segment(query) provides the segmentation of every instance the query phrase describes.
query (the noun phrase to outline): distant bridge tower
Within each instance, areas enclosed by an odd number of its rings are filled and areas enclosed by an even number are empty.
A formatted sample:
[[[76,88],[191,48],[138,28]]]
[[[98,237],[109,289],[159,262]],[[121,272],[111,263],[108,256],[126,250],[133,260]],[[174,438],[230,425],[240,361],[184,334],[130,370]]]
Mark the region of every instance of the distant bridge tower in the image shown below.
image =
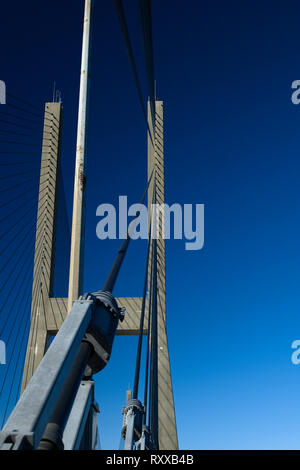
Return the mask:
[[[157,283],[158,299],[157,303],[158,307],[158,393],[159,449],[174,450],[178,449],[178,442],[176,421],[169,355],[167,336],[166,319],[166,279],[165,256],[165,241],[161,236],[164,231],[163,220],[159,218],[160,224],[159,230],[160,236],[157,241]],[[157,204],[164,205],[164,164],[163,101],[156,101],[156,129],[154,143],[148,133],[148,181],[151,175],[156,162],[156,190]],[[118,334],[129,335],[138,334],[142,301],[142,298],[118,298],[119,305],[126,307],[126,313],[124,322],[119,327]],[[153,198],[154,180],[152,180],[148,192],[148,207],[151,203]],[[153,136],[152,122],[150,107],[150,103],[148,103],[148,116],[149,130]]]
[[[62,120],[62,103],[46,103],[45,113],[43,147],[41,163],[40,185],[34,266],[31,314],[31,323],[23,378],[22,391],[24,390],[46,351],[52,337],[57,333],[68,313],[68,298],[53,298],[53,291],[54,256],[57,204],[58,170],[60,155]],[[168,346],[166,324],[165,250],[165,241],[160,237],[157,242],[158,290],[158,390],[159,412],[159,441],[160,449],[178,449],[178,443]],[[156,137],[153,145],[151,140],[148,136],[148,174],[150,178],[155,161],[157,170],[156,182],[157,204],[164,204],[164,152],[163,129],[163,102],[156,100]],[[119,325],[117,335],[138,335],[142,300],[141,298],[126,297],[117,299],[120,306],[126,307],[125,321]],[[153,182],[148,189],[148,202],[152,201]],[[148,124],[152,132],[151,118]]]
[[[158,299],[157,303],[158,311],[158,391],[159,445],[160,449],[178,449],[178,443],[176,422],[169,356],[167,336],[166,317],[166,278],[165,255],[165,241],[162,236],[164,232],[164,220],[159,219],[159,237],[157,241],[157,293]],[[164,120],[163,101],[155,101],[156,124],[155,137],[153,144],[148,133],[148,179],[150,177],[156,162],[156,204],[163,205],[165,201],[164,194],[164,143],[163,124]],[[152,181],[148,192],[148,207],[153,199],[153,189],[154,181]],[[154,135],[152,128],[152,122],[149,101],[148,106],[148,119],[150,131]]]

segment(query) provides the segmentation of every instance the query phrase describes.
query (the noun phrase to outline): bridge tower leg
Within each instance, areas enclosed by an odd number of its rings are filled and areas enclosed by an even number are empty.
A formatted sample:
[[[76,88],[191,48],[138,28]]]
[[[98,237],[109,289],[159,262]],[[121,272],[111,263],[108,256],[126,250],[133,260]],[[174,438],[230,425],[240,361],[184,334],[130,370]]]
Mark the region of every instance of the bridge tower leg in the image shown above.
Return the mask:
[[[159,440],[159,448],[162,450],[174,450],[178,449],[178,441],[171,373],[168,346],[166,322],[166,293],[165,248],[165,240],[160,236],[157,241],[157,258],[158,314],[158,400]],[[151,176],[155,161],[156,163],[156,182],[157,204],[161,205],[164,204],[164,145],[163,122],[163,101],[156,101],[156,132],[153,144],[148,133],[148,181]],[[123,335],[138,334],[142,298],[118,298],[119,305],[126,307],[126,313],[124,322],[118,326],[118,333]],[[148,192],[148,207],[152,201],[154,180],[152,179]],[[148,103],[148,121],[151,134],[154,135],[152,125],[150,103]],[[163,224],[163,219],[159,218],[159,233],[162,234],[164,229]]]
[[[165,241],[162,235],[164,232],[164,221],[161,217],[159,220],[159,236],[157,240],[157,290],[158,299],[157,303],[158,307],[158,408],[159,430],[159,447],[161,450],[170,449],[178,449],[178,443],[176,422],[169,356],[166,323],[166,285],[165,250]],[[156,127],[155,138],[153,144],[148,134],[148,178],[150,178],[155,162],[156,164],[156,203],[161,206],[165,203],[164,196],[164,145],[163,122],[163,101],[155,101]],[[149,187],[148,196],[148,206],[150,206],[153,196],[154,179]],[[152,121],[150,118],[150,101],[148,105],[149,127],[152,132]]]
[[[66,302],[62,299],[52,299],[53,284],[56,220],[59,174],[62,119],[62,104],[57,102],[50,102],[45,104],[44,124],[39,193],[34,262],[30,329],[26,355],[22,386],[23,391],[44,355],[51,335],[56,333],[62,324],[66,311]]]

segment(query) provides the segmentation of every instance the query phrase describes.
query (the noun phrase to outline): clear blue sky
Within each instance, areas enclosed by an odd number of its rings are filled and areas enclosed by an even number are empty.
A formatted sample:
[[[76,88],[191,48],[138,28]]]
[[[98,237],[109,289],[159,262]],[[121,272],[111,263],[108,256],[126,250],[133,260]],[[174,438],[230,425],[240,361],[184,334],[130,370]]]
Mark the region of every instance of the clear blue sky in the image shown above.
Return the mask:
[[[205,245],[201,251],[184,251],[184,241],[167,241],[167,325],[180,449],[300,449],[299,408],[300,367],[291,363],[291,342],[300,338],[300,251],[299,203],[300,107],[291,103],[291,82],[300,78],[299,3],[294,1],[229,2],[163,1],[153,0],[153,30],[157,97],[165,102],[165,147],[166,203],[205,203]],[[146,183],[146,130],[113,3],[96,1],[94,27],[90,119],[85,280],[85,291],[100,290],[120,242],[100,241],[96,238],[96,207],[103,202],[115,203],[120,195],[127,195],[130,203],[138,202]],[[63,167],[69,212],[72,200],[82,27],[83,1],[65,2],[54,0],[49,4],[35,1],[7,3],[1,6],[0,30],[1,52],[1,77],[11,92],[38,105],[52,99],[53,80],[61,90],[64,108]],[[96,377],[97,397],[100,407],[101,444],[103,449],[119,448],[122,409],[125,402],[127,386],[133,383],[136,337],[116,337],[110,365]],[[145,242],[133,242],[116,287],[115,296],[140,296],[142,291]],[[145,98],[147,94],[137,4],[124,1]]]

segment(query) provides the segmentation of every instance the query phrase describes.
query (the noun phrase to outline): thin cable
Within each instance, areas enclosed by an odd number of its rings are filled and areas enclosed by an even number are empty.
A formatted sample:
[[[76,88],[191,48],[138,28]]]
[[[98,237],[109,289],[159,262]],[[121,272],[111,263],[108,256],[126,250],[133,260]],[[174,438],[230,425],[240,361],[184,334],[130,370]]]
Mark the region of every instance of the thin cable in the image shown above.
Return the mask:
[[[23,193],[19,194],[15,197],[14,198],[7,201],[1,205],[0,204],[0,208],[1,210],[4,206],[5,207],[13,202],[14,202],[20,198],[24,199],[23,198],[25,193],[25,190]],[[26,202],[30,202],[32,200],[36,198],[36,194],[35,196],[27,200]],[[22,206],[23,208],[24,206],[24,205]],[[18,207],[19,209],[20,207],[20,206]]]
[[[0,163],[0,167],[5,166],[11,166],[26,165],[34,163],[37,164],[38,161],[36,160],[29,160],[25,161],[15,162],[10,162]]]
[[[15,114],[2,111],[0,111],[0,114],[6,116],[12,117],[16,119],[28,122],[32,124],[40,124],[42,123],[38,121],[34,121],[30,119],[19,116]]]
[[[153,288],[152,313],[151,351],[150,371],[151,377],[151,396],[150,417],[150,427],[155,448],[159,449],[158,434],[158,332],[157,287],[157,240],[155,237],[153,240]],[[156,188],[154,188],[155,200],[156,205]],[[157,223],[156,217],[154,222]]]
[[[110,271],[103,288],[104,291],[112,292],[121,267],[125,257],[130,241],[130,234],[127,232],[127,236],[124,240],[118,253],[114,263]],[[145,199],[153,174],[153,170],[150,177],[140,203],[141,205]],[[137,214],[133,221],[137,218],[139,214]]]
[[[20,142],[14,141],[0,141],[0,144],[6,144],[19,145],[35,147],[36,146],[40,146],[40,143],[33,144],[29,143]]]
[[[11,107],[25,113],[32,115],[36,117],[43,118],[43,115],[42,114],[38,114],[19,107],[10,103],[7,103],[7,106]]]
[[[23,224],[23,219],[24,217],[32,211],[35,210],[36,212],[36,204],[32,205],[29,210],[23,214],[23,218],[21,218],[18,219],[13,225],[9,227],[10,228],[1,234],[0,235],[0,240],[1,240],[7,236],[16,226],[22,222]],[[10,238],[10,242],[9,247],[11,244],[11,240]]]
[[[132,399],[138,399],[138,391],[140,371],[141,356],[144,324],[145,310],[147,290],[147,284],[149,272],[149,258],[150,254],[151,234],[151,220],[150,222],[148,238],[148,243],[146,261],[144,281],[141,312],[138,343],[137,352],[135,372],[133,392]]]
[[[23,294],[20,298],[19,306],[16,309],[16,313],[14,316],[8,336],[6,338],[6,344],[10,344],[11,335],[14,331],[17,332],[16,325],[17,319],[19,319],[21,315],[21,307],[24,302],[25,297],[27,292],[27,300],[29,300],[31,293],[30,286],[32,273],[28,270],[26,278],[26,283]],[[18,334],[16,334],[11,354],[10,359],[6,365],[6,373],[2,382],[0,393],[1,397],[6,380],[7,375],[10,368],[11,363],[14,358],[15,347],[18,339]],[[21,324],[24,317],[24,311],[20,323]]]
[[[32,334],[29,333],[30,345],[28,340],[28,351],[29,351],[28,355],[26,373],[26,377],[24,371],[24,383],[27,383],[30,366],[31,359],[33,351],[33,340],[36,323],[37,318],[38,314],[35,305],[39,306],[40,299],[42,286],[41,279],[43,264],[43,243],[39,250],[38,256],[38,260],[34,266],[34,270],[33,271],[34,275],[33,279],[34,285],[34,291],[31,308],[30,327],[30,331]],[[33,370],[34,365],[33,363],[32,370]]]
[[[38,249],[36,246],[36,252],[38,253],[38,257],[39,256],[42,250],[42,244],[39,244],[39,245]],[[9,319],[7,315],[6,320],[4,323],[4,325],[1,335],[4,332],[7,324],[8,319]],[[27,271],[27,276],[31,277],[33,274],[33,270],[29,269]],[[14,304],[16,303],[16,299],[19,298],[16,296],[14,301],[12,305],[10,307],[10,312],[14,311],[13,310]],[[34,288],[32,291],[34,292]],[[23,287],[23,282],[22,285]]]
[[[38,188],[38,184],[35,177],[30,177],[32,178],[29,178],[20,182],[20,183],[0,190],[0,194],[17,189],[19,189],[19,187],[26,185],[31,182],[33,181],[36,183],[33,185],[27,186],[27,188]]]
[[[135,62],[131,43],[128,29],[124,12],[122,0],[114,0],[115,5],[117,12],[121,29],[127,52],[129,60],[133,74],[138,95],[149,134],[152,144],[153,144],[152,134],[149,125],[147,117],[146,109],[144,103],[140,83],[138,76]]]
[[[149,373],[150,363],[150,343],[152,332],[152,318],[151,314],[152,310],[153,288],[153,247],[151,242],[151,253],[150,276],[149,296],[148,315],[148,327],[147,344],[146,361],[145,376],[144,399],[144,407],[145,411],[144,414],[144,424],[146,424],[147,411],[148,413],[148,425],[150,429],[150,415],[149,411],[151,406],[151,396],[150,392],[151,388],[151,378]]]
[[[151,254],[150,273],[149,292],[148,315],[148,325],[147,342],[146,361],[145,374],[144,397],[144,407],[143,424],[146,425],[147,414],[148,408],[148,392],[149,370],[150,348],[151,326],[152,299],[153,297],[153,248],[152,231],[152,227],[149,231],[149,240],[151,244],[150,246]],[[154,191],[153,190],[152,203],[154,203],[155,197]],[[151,215],[150,222],[150,226],[152,226],[152,214]],[[148,276],[149,274],[149,266],[148,268]]]
[[[13,130],[9,130],[5,129],[7,130],[0,130],[0,133],[4,134],[8,134],[13,135],[25,137],[32,138],[34,139],[41,138],[41,136],[31,134],[27,134],[11,131]]]
[[[2,273],[6,266],[8,266],[19,250],[19,248],[22,248],[22,254],[19,259],[18,257],[17,263],[15,263],[13,269],[12,269],[2,285],[0,289],[1,293],[2,291],[9,281],[12,275],[14,274],[19,262],[21,257],[24,257],[24,253],[26,248],[31,245],[28,243],[25,248],[24,244],[18,246],[18,248],[14,250],[13,254],[6,263],[6,264],[0,271]],[[30,229],[23,238],[23,242],[31,232],[31,230]],[[0,309],[0,311],[4,308],[4,304],[5,306],[7,301],[7,296],[5,301],[2,305]],[[21,271],[19,271],[19,273],[15,280],[17,280],[19,276]],[[4,249],[3,248],[2,251],[2,255],[4,251]],[[34,238],[34,243],[35,241],[35,236]],[[14,286],[13,284],[12,289]]]
[[[32,174],[33,172],[32,170],[29,170],[19,173],[12,174],[3,176],[4,177],[0,177],[1,182],[2,181],[5,180],[9,178],[12,178],[25,175]]]
[[[18,127],[30,130],[36,131],[36,129],[32,127],[23,125],[18,123],[15,123],[8,121],[0,119],[0,122]]]
[[[2,336],[6,328],[9,318],[9,316],[7,316],[4,322],[4,326],[3,324],[1,328],[2,328],[1,335]],[[15,303],[16,303],[17,297],[16,295],[12,304],[11,306],[10,304],[10,310],[13,311]],[[42,245],[40,245],[39,249],[39,253],[41,253],[42,247]],[[30,271],[32,274],[32,270],[28,269],[27,268],[26,272]],[[10,293],[5,303],[6,303],[11,293],[10,291]],[[23,265],[24,268],[25,264],[25,262]],[[30,259],[30,258],[31,257],[27,258]],[[33,261],[31,260],[30,260],[31,262]]]
[[[39,302],[39,294],[41,286],[41,269],[43,265],[44,247],[43,238],[40,238],[39,244],[35,246],[35,256],[33,270],[33,288],[32,301],[32,305],[31,309],[32,313],[30,317],[30,332],[31,329],[32,324],[34,329],[37,314],[34,309],[37,302]],[[31,355],[32,351],[32,347],[33,335],[31,335],[31,340],[30,347],[28,346],[29,350],[28,363],[30,366]],[[26,370],[26,374],[25,383],[27,381],[29,366]]]
[[[140,11],[140,18],[142,33],[147,76],[150,101],[151,112],[153,128],[155,135],[155,85],[154,62],[153,55],[152,32],[152,23],[151,4],[151,0],[138,0],[139,7]]]
[[[44,271],[42,272],[45,282],[47,281],[49,286],[49,289],[51,289],[51,279],[50,277],[52,273],[52,278],[53,276],[53,271],[51,274],[51,272],[52,270],[48,261],[47,258],[44,258],[48,266],[48,270],[50,270],[46,273],[47,277],[47,280],[45,279],[45,275]],[[52,302],[50,302],[50,305],[54,322],[57,331],[59,329],[58,326],[56,319],[56,317],[53,309]],[[45,318],[46,328],[48,331],[47,325],[46,314],[45,314]],[[44,304],[44,298],[43,300],[43,306]],[[43,291],[42,293],[42,298],[43,296]],[[45,312],[45,308],[44,307],[44,312]],[[50,295],[50,292],[49,293]],[[60,313],[61,315],[61,312]]]
[[[8,151],[1,151],[0,154],[3,155],[35,155],[35,154],[40,156],[40,153],[36,152],[36,153],[31,152],[27,152],[13,151],[14,152]]]
[[[16,189],[17,188],[18,189],[22,186],[26,185],[31,181],[36,181],[36,180],[35,176],[34,178],[32,177],[20,182],[20,183],[14,185],[4,189],[1,189],[0,192],[2,194],[8,192],[6,191],[11,191]],[[46,180],[41,183],[40,184],[36,183],[33,185],[27,186],[27,191],[29,188],[38,191],[41,186],[49,181]],[[0,204],[0,208],[7,206],[12,200],[12,199],[9,201],[7,201],[1,205]],[[40,192],[42,191],[41,189]]]
[[[0,206],[1,209],[7,206],[13,202],[18,201],[20,198],[21,197],[23,201],[24,194],[18,194],[18,196],[8,201]],[[23,205],[18,205],[17,209],[14,210],[18,210],[24,207],[29,202],[35,200],[38,204],[38,196],[36,193],[34,196],[29,199],[27,199]],[[10,214],[6,215],[0,219],[0,223],[4,222],[6,220],[15,215],[15,212],[11,212]],[[41,194],[48,189],[46,187],[40,191],[39,194]],[[44,194],[44,195],[40,200],[44,199],[45,196],[47,196],[47,193]]]
[[[16,96],[10,93],[7,93],[7,97],[8,96],[28,106],[36,110],[40,111],[40,109],[36,106],[28,102],[23,99]]]
[[[151,324],[151,316],[150,311],[151,313],[152,298],[152,294],[151,289],[149,295],[148,317],[147,341],[146,358],[145,374],[144,395],[144,405],[143,424],[146,425],[148,406],[148,390],[149,372],[149,368],[150,346]],[[151,266],[150,281],[152,278],[152,264]]]
[[[11,387],[8,396],[7,404],[5,410],[1,426],[2,429],[6,419],[7,414],[10,398],[11,400],[11,394],[13,385],[15,381],[16,375],[17,367],[20,363],[20,357],[22,348],[24,344],[24,341],[25,335],[28,330],[28,325],[30,318],[30,316],[26,321],[23,330],[23,332],[21,340],[17,359],[15,363],[15,367],[13,375],[13,378],[11,382]],[[26,309],[29,307],[30,295],[29,293],[25,307],[24,313],[26,312]],[[18,385],[17,391],[17,395],[18,397],[19,384]],[[24,319],[26,319],[25,314],[24,315]],[[21,365],[21,367],[23,362],[22,360]],[[14,403],[16,404],[17,399]],[[22,377],[22,374],[19,375]],[[19,381],[20,383],[20,378]]]
[[[17,282],[21,275],[25,266],[27,267],[26,272],[28,271],[30,264],[33,260],[29,257],[25,258],[25,262],[22,264],[21,268],[18,272],[18,274],[15,279],[15,283],[11,286],[11,288],[4,301],[0,308],[0,311],[3,312],[5,306],[6,306],[11,294],[15,288],[17,284]],[[6,328],[8,321],[9,317],[7,316],[4,322],[4,325],[2,325],[1,330],[0,336],[3,336],[3,334]],[[10,308],[13,309],[15,303],[17,298],[16,294],[14,300]],[[32,244],[32,250],[34,247],[34,240]],[[20,261],[19,259],[18,262]],[[29,264],[28,262],[29,259]]]
[[[29,291],[27,298],[25,302],[25,306],[22,317],[22,321],[24,322],[22,338],[19,344],[19,350],[17,358],[15,362],[15,369],[13,374],[13,378],[11,382],[11,388],[9,394],[9,399],[7,402],[7,406],[4,415],[3,421],[5,422],[5,420],[9,403],[11,396],[12,388],[15,382],[16,377],[16,373],[18,365],[21,365],[21,370],[19,382],[22,377],[23,361],[20,361],[20,358],[22,349],[26,351],[26,348],[24,348],[24,342],[25,334],[28,333],[28,325],[30,321],[30,315],[26,316],[27,309],[29,309],[30,300],[30,296],[31,292]],[[2,391],[5,384],[6,380],[4,380],[2,389]],[[19,385],[18,383],[17,392],[17,396],[18,398],[18,393]],[[25,295],[26,291],[24,291],[24,295],[23,298],[25,298]],[[14,349],[15,350],[16,341],[15,340]],[[16,355],[12,354],[12,358],[16,357],[14,356]],[[16,404],[17,398],[16,399],[14,404]],[[16,336],[17,340],[18,336]],[[21,327],[21,322],[20,325]],[[3,427],[3,422],[2,425]]]

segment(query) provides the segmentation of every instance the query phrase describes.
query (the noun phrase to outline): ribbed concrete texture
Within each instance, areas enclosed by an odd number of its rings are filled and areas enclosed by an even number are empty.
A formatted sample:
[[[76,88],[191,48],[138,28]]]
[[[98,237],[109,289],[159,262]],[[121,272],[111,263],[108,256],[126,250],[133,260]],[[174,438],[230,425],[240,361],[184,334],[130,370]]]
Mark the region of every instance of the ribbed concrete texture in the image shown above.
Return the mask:
[[[55,315],[52,310],[52,297],[54,262],[57,195],[58,181],[58,168],[60,157],[60,152],[62,117],[62,107],[61,103],[46,103],[45,108],[42,155],[41,160],[40,183],[36,232],[33,284],[32,289],[31,323],[24,370],[22,386],[23,391],[44,355],[49,335],[49,317],[54,324],[56,329],[58,329],[62,315]]]
[[[156,197],[156,203],[162,207],[159,218],[157,218],[158,225],[157,236],[157,258],[158,322],[158,397],[159,407],[158,411],[159,423],[159,448],[162,450],[174,450],[178,449],[178,442],[176,421],[169,355],[167,337],[166,314],[166,286],[165,253],[165,241],[163,237],[164,231],[164,214],[163,205],[165,201],[164,196],[164,160],[163,101],[156,101],[155,112],[156,129],[154,134],[153,129],[150,108],[150,103],[148,103],[148,118],[150,131],[154,139],[148,135],[148,178],[150,178],[155,165]],[[153,200],[154,178],[152,178],[148,193],[148,208]]]

